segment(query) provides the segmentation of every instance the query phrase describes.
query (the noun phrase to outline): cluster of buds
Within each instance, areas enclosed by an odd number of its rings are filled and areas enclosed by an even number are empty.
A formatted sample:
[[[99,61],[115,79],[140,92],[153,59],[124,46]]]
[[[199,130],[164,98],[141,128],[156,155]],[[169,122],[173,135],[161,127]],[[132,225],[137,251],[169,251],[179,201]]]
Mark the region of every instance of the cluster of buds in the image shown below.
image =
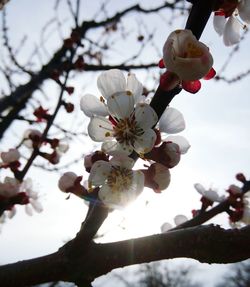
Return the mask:
[[[33,113],[33,114],[36,118],[37,122],[49,121],[47,120],[49,120],[51,116],[48,112],[48,109],[44,109],[42,106],[38,106],[40,107],[36,108],[34,112]]]
[[[57,138],[43,138],[41,132],[37,130],[33,129],[29,129],[24,133],[24,137],[23,141],[25,146],[29,148],[39,148],[48,144],[49,144],[52,151],[51,153],[43,152],[44,151],[39,151],[39,155],[47,160],[51,163],[56,165],[59,161],[61,156],[68,151],[69,146],[68,143],[63,140],[61,140]]]
[[[33,191],[32,187],[32,183],[30,179],[25,180],[27,181],[20,182],[16,179],[11,177],[5,177],[4,181],[0,183],[0,215],[2,215],[4,211],[9,211],[9,217],[13,216],[15,213],[15,205],[25,205],[25,210],[28,215],[32,215],[32,209],[38,212],[42,212],[42,207],[38,199],[37,193]]]

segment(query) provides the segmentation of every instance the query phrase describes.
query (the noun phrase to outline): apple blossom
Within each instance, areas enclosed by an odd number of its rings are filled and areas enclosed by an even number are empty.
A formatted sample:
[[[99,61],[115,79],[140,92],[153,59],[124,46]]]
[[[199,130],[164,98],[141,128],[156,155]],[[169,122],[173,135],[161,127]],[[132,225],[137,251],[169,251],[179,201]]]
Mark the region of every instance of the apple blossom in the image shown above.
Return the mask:
[[[117,151],[123,152],[127,155],[135,151],[139,154],[144,154],[148,152],[153,148],[156,139],[156,135],[152,127],[157,123],[158,119],[157,115],[153,109],[147,103],[137,103],[142,93],[142,86],[138,81],[133,74],[129,74],[128,77],[127,82],[122,72],[118,70],[111,70],[101,74],[98,80],[98,86],[107,102],[106,104],[109,117],[107,118],[100,115],[100,110],[98,109],[90,111],[89,115],[92,115],[88,128],[88,133],[92,140],[99,142],[104,142],[102,147],[103,151],[107,153]],[[84,109],[85,114],[88,114]]]
[[[118,155],[120,156],[114,156],[109,162],[101,160],[95,162],[91,168],[89,177],[88,182],[89,186],[89,190],[90,194],[93,188],[94,187],[99,187],[100,189],[98,194],[99,198],[103,203],[109,207],[114,208],[124,207],[131,202],[136,199],[138,195],[142,192],[144,185],[144,174],[140,171],[136,171],[132,170],[133,164],[134,166],[134,161],[123,154]]]
[[[245,25],[250,23],[250,0],[236,0],[231,2],[233,3],[227,2],[223,3],[216,12],[215,10],[214,16],[213,23],[215,31],[221,36],[223,36],[223,41],[226,46],[230,46],[235,44],[239,42],[241,37],[241,31],[247,26]],[[245,24],[241,23],[244,22]]]

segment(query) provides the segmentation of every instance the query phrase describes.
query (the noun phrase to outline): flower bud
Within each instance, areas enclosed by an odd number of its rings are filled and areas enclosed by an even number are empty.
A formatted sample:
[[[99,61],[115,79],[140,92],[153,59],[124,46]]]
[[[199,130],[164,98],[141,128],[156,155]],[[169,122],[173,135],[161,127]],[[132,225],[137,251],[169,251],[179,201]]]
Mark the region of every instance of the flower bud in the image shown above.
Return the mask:
[[[141,170],[144,172],[145,180],[144,185],[147,187],[151,188],[156,192],[158,193],[167,188],[170,182],[170,173],[168,168],[167,167],[163,165],[158,163],[155,163],[151,165],[148,170]]]
[[[208,73],[211,68],[213,64],[213,59],[211,55],[207,46],[197,40],[190,30],[176,30],[170,34],[163,48],[163,58],[164,64],[168,71],[175,73],[181,80],[191,81],[198,80],[202,78]]]
[[[20,154],[18,150],[16,149],[9,149],[9,151],[7,152],[2,152],[1,155],[1,159],[2,159],[4,163],[11,163],[19,160],[20,158]]]
[[[59,189],[64,192],[68,192],[67,190],[72,187],[73,187],[78,177],[74,172],[67,172],[63,174],[59,180],[58,185]]]

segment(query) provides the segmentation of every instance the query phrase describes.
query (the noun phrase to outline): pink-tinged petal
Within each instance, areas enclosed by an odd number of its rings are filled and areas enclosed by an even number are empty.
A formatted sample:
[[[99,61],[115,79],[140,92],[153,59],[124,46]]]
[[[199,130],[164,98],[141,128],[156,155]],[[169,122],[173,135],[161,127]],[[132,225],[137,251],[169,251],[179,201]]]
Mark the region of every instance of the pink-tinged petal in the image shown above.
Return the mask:
[[[99,99],[93,95],[89,94],[86,94],[81,98],[80,103],[81,110],[83,111],[86,116],[91,117],[95,115],[103,116],[107,116],[108,114],[107,108],[103,102]]]
[[[225,27],[223,35],[223,40],[225,45],[228,46],[234,45],[240,41],[240,32],[242,28],[241,24],[240,23],[235,17],[231,16],[228,20]]]
[[[103,97],[107,99],[112,95],[115,93],[119,92],[126,91],[126,80],[124,75],[122,71],[117,69],[112,69],[101,73],[97,80],[97,85]]]
[[[215,13],[214,16],[213,21],[213,25],[216,32],[221,36],[223,33],[226,23],[227,20],[226,19],[224,15],[219,15]]]
[[[180,153],[183,154],[187,153],[188,149],[189,151],[190,145],[186,138],[182,136],[176,135],[178,136],[168,136],[165,140],[165,141],[169,141],[175,143],[179,146]]]
[[[139,154],[145,154],[151,151],[154,146],[156,139],[156,133],[151,129],[147,130],[140,136],[141,137],[137,136],[134,143],[134,150]]]
[[[114,166],[118,166],[123,167],[128,169],[132,169],[134,165],[134,163],[135,163],[133,159],[128,157],[128,156],[122,153],[114,155],[110,161],[110,163]]]
[[[193,94],[197,93],[200,90],[201,86],[201,82],[198,80],[194,80],[196,81],[182,81],[182,88],[186,91]]]
[[[114,117],[121,119],[129,118],[132,113],[133,113],[134,109],[134,98],[132,93],[128,91],[126,92],[120,92],[115,94],[108,98],[107,103],[108,109],[110,114]]]
[[[159,127],[161,132],[166,132],[164,133],[172,134],[180,132],[184,130],[185,128],[185,123],[184,118],[181,112],[174,108],[168,107],[170,108],[167,108],[161,117],[159,123]]]
[[[101,117],[96,116],[96,117],[91,118],[91,120],[88,126],[88,133],[91,139],[98,142],[107,141],[112,139],[113,137],[113,129],[112,125],[108,119]]]
[[[135,109],[135,120],[138,126],[144,130],[152,128],[157,122],[158,121],[158,117],[154,109],[147,104],[143,103],[138,103]]]
[[[169,230],[173,228],[173,226],[169,223],[168,222],[164,223],[161,227],[161,232],[164,233],[168,232]]]
[[[174,217],[174,221],[177,226],[184,223],[184,222],[188,221],[188,218],[184,215],[177,215]]]
[[[202,78],[205,80],[209,80],[215,77],[216,73],[216,72],[212,67],[207,74],[208,75],[206,75]]]
[[[132,92],[133,96],[134,96],[135,102],[138,102],[141,95],[142,95],[143,91],[143,86],[138,80],[135,75],[136,74],[130,73],[129,72],[127,79],[127,90],[131,92]]]
[[[104,183],[106,180],[111,171],[112,166],[111,165],[109,162],[100,160],[94,163],[90,171],[89,179],[88,180],[90,184],[91,185],[98,186],[104,184]]]
[[[168,71],[161,75],[160,80],[160,86],[162,90],[167,91],[174,89],[180,82],[180,81],[179,77],[175,74],[171,72]]]
[[[159,68],[161,68],[161,69],[165,68],[165,65],[163,59],[160,59],[159,63],[158,64]]]
[[[238,10],[240,18],[245,22],[245,23],[250,24],[250,1],[248,0],[241,0],[238,6]]]

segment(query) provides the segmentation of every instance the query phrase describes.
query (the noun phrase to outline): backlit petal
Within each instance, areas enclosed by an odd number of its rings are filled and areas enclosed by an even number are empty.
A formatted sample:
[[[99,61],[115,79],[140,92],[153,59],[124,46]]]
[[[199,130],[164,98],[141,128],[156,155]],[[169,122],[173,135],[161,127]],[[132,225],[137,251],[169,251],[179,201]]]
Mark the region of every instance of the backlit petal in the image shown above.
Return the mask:
[[[184,215],[178,215],[174,217],[174,221],[177,226],[187,221],[189,219]]]
[[[144,129],[144,130],[147,129],[151,128],[157,123],[158,119],[158,117],[156,113],[153,108],[149,106],[150,105],[144,103],[140,103],[139,105],[138,103],[135,109],[135,119],[137,123],[137,125]]]
[[[83,111],[86,116],[90,117],[96,115],[103,116],[107,116],[108,114],[107,108],[104,103],[99,100],[98,98],[93,95],[89,94],[86,94],[81,98],[80,105],[82,111]]]
[[[238,6],[238,9],[239,15],[243,21],[247,23],[248,24],[250,24],[250,1],[248,0],[241,0]]]
[[[134,144],[134,148],[136,152],[140,154],[144,154],[150,152],[154,146],[156,139],[156,133],[151,129],[149,129],[144,132],[142,136],[136,138]]]
[[[115,94],[108,98],[107,103],[108,109],[111,115],[116,118],[121,119],[129,118],[132,113],[134,109],[134,98],[132,93],[128,91],[126,92],[120,92]]]
[[[109,97],[115,93],[125,91],[126,89],[126,80],[124,75],[122,71],[117,69],[112,69],[102,73],[98,78],[97,81],[97,85],[104,98],[108,99]]]
[[[143,90],[143,86],[138,80],[135,75],[136,74],[130,73],[129,72],[127,79],[127,90],[132,92],[134,96],[136,104],[138,101],[138,100],[142,94]]]
[[[98,186],[104,184],[104,183],[108,176],[111,170],[111,164],[108,162],[100,160],[94,163],[90,171],[89,179],[88,180],[91,185]]]
[[[167,108],[160,119],[159,124],[160,131],[163,132],[170,134],[172,134],[180,132],[184,130],[185,128],[185,123],[184,118],[181,112],[174,108],[170,108]]]
[[[213,25],[216,32],[221,36],[223,33],[225,26],[227,20],[226,19],[224,15],[214,15],[213,21]]]
[[[164,140],[166,141],[170,141],[175,143],[178,144],[180,151],[181,154],[184,154],[189,150],[190,146],[190,145],[186,138],[182,136],[176,135],[178,136],[169,136]]]
[[[88,133],[91,139],[95,141],[100,142],[110,140],[113,138],[113,130],[112,125],[109,121],[108,119],[101,117],[97,116],[92,118],[88,126]]]
[[[223,35],[223,40],[225,45],[228,46],[234,45],[240,41],[240,32],[242,28],[241,24],[239,22],[235,17],[231,16],[228,20],[225,27]]]

